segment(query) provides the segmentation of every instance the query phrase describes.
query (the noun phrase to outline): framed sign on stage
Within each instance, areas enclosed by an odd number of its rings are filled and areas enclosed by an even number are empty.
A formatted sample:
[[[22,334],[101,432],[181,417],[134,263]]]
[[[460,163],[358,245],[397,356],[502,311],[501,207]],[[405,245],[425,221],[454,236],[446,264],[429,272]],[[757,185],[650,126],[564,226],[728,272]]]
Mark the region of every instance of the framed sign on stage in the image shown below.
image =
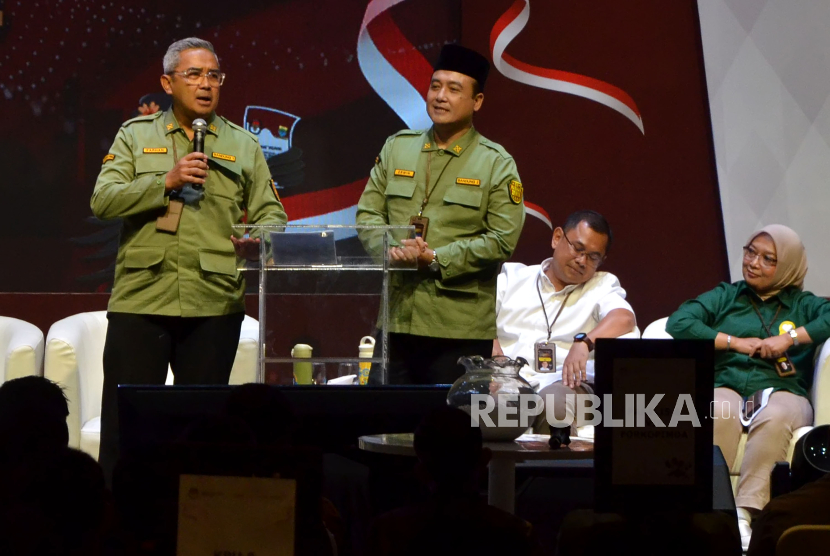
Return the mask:
[[[601,422],[595,428],[596,511],[626,513],[670,510],[696,512],[712,511],[712,470],[713,430],[710,412],[713,396],[713,342],[692,340],[621,340],[599,339],[596,348],[596,394],[601,405]]]

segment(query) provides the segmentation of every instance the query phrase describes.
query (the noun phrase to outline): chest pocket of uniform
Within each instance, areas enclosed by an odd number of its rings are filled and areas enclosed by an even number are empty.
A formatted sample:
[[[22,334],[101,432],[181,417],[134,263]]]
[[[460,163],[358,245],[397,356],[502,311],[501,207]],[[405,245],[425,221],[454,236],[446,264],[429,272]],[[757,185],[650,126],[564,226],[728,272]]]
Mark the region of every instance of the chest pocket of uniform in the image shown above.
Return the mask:
[[[417,184],[414,178],[393,178],[387,185],[386,192],[387,196],[411,198],[413,195]]]
[[[162,154],[147,154],[138,156],[135,163],[135,170],[137,175],[147,173],[162,173],[170,171],[174,165],[172,158]]]
[[[164,260],[165,250],[163,247],[135,247],[128,248],[125,254],[124,265],[125,268],[134,270],[141,269],[148,269],[160,264]]]
[[[213,158],[209,158],[209,173],[207,183],[207,187],[210,192],[231,199],[235,199],[239,189],[241,170],[239,163],[229,162]]]
[[[477,187],[453,185],[448,189],[443,198],[445,202],[478,209],[480,208],[483,194],[481,189]]]
[[[200,249],[199,252],[200,265],[203,271],[210,273],[214,273],[235,276],[237,273],[237,264],[236,256],[234,251],[217,251],[205,249]]]

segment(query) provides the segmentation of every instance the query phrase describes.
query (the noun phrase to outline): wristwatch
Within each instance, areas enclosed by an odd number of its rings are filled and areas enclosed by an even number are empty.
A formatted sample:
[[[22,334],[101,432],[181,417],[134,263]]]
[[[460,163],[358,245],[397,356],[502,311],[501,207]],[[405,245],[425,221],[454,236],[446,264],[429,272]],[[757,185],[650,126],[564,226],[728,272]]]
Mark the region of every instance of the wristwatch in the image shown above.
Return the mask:
[[[588,337],[586,333],[579,333],[574,336],[574,342],[584,342],[588,346],[589,352],[594,350],[595,345],[593,341]]]
[[[433,273],[440,273],[440,267],[439,263],[437,259],[437,254],[434,250],[433,253],[433,258],[431,262],[430,262],[428,266],[428,270]]]
[[[798,346],[799,344],[797,331],[794,329],[792,329],[788,331],[789,336],[792,338],[793,342],[793,346]]]

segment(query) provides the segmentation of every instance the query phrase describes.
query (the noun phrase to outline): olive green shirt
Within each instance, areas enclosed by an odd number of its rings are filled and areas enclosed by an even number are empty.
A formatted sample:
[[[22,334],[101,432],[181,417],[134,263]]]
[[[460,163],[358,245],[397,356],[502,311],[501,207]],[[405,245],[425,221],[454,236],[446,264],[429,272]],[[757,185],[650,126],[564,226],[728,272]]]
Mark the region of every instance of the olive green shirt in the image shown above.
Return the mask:
[[[244,282],[230,236],[242,237],[242,231],[231,227],[242,222],[247,209],[247,222],[254,224],[285,224],[287,219],[274,187],[263,153],[255,136],[224,118],[214,115],[209,121],[204,150],[210,161],[203,197],[187,185],[181,192],[187,199],[176,234],[156,230],[156,219],[164,214],[169,201],[164,185],[166,173],[174,167],[176,161],[191,152],[192,144],[171,111],[132,119],[123,124],[103,163],[91,200],[92,212],[101,219],[123,218],[123,223],[116,263],[115,281],[109,304],[109,311],[117,312],[189,317],[215,316],[244,311]]]
[[[357,225],[409,225],[411,217],[417,215],[428,192],[429,198],[422,215],[429,218],[426,241],[436,253],[440,274],[424,270],[391,272],[389,332],[455,339],[491,339],[496,337],[495,306],[498,265],[509,258],[516,246],[525,218],[522,187],[513,158],[499,145],[485,138],[473,128],[446,149],[438,149],[431,129],[426,131],[403,130],[387,140],[378,158],[358,204]],[[363,230],[359,235],[368,251],[377,251],[377,236]]]
[[[715,359],[715,387],[727,387],[747,398],[756,392],[770,387],[806,397],[812,386],[814,372],[813,363],[817,347],[830,337],[830,301],[792,286],[764,301],[742,280],[732,284],[721,283],[716,288],[682,304],[667,322],[666,331],[675,339],[701,339],[714,341],[719,331],[737,338],[765,338],[769,337],[752,304],[754,302],[766,324],[774,335],[784,333],[786,329],[804,327],[813,343],[790,347],[787,352],[796,370],[796,374],[789,377],[778,377],[773,361],[749,356],[733,351],[717,351]]]

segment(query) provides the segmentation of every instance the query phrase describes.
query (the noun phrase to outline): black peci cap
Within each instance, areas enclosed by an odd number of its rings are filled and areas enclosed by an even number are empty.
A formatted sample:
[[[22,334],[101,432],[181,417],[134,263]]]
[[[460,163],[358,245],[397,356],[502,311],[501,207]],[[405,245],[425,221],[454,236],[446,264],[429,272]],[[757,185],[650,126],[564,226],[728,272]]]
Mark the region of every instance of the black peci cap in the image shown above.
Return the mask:
[[[478,82],[479,88],[482,92],[491,66],[487,59],[476,51],[466,48],[456,44],[446,44],[442,49],[438,59],[434,67],[434,71],[443,70],[457,72],[468,76],[474,79]]]

